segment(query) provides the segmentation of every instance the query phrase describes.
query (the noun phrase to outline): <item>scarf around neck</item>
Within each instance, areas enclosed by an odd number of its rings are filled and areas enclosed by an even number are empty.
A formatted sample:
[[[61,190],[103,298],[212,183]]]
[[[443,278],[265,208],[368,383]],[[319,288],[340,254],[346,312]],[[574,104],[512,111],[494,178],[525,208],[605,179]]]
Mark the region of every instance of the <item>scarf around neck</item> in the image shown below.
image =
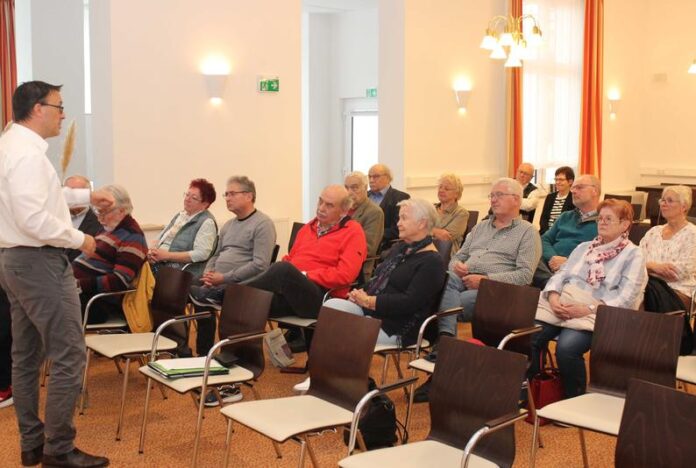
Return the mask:
[[[366,289],[368,295],[378,295],[385,289],[391,274],[396,267],[405,261],[410,256],[432,243],[432,236],[429,235],[420,241],[409,244],[404,243],[398,244],[393,248],[398,250],[396,254],[392,254],[383,262],[378,266],[372,279],[367,286]]]
[[[618,256],[629,243],[628,236],[628,232],[625,232],[616,239],[606,244],[602,244],[603,240],[601,236],[597,236],[591,243],[585,255],[585,260],[589,265],[587,282],[596,290],[606,278],[604,263]]]

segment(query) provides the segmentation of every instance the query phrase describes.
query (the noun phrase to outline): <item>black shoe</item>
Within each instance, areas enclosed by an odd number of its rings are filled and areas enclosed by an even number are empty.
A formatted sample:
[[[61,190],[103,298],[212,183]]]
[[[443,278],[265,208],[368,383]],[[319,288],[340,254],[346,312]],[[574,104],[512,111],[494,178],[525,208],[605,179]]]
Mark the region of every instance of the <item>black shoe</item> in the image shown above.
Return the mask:
[[[431,383],[432,377],[429,377],[426,382],[417,388],[414,393],[414,400],[413,398],[414,403],[421,403],[429,401],[429,390]]]
[[[92,468],[109,466],[109,458],[90,455],[75,447],[72,451],[65,454],[55,456],[43,454],[43,468],[54,467]]]
[[[43,444],[33,449],[21,452],[21,461],[23,466],[33,466],[37,465],[42,462],[43,452]]]
[[[211,308],[211,306],[221,306],[224,296],[224,288],[218,287],[192,286],[189,295],[190,300],[196,305],[206,308]]]
[[[290,349],[294,353],[301,353],[307,351],[306,343],[302,333],[300,329],[296,328],[290,328],[284,335]]]

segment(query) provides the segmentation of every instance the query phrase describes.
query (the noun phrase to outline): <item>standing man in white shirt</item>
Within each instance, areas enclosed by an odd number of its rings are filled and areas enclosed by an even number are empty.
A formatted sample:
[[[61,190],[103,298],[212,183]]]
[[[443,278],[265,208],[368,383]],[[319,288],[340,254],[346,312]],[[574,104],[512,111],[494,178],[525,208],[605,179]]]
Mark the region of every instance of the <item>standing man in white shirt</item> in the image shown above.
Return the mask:
[[[48,145],[45,139],[59,135],[62,121],[65,117],[60,88],[40,81],[34,81],[21,84],[14,93],[12,103],[15,123],[0,137],[0,284],[7,293],[11,306],[13,345],[12,350],[13,365],[12,372],[14,400],[21,441],[21,461],[24,466],[32,466],[42,463],[46,466],[78,467],[99,467],[108,465],[108,459],[87,454],[74,447],[75,430],[73,416],[85,363],[85,344],[82,332],[80,305],[74,276],[65,249],[78,248],[88,254],[94,253],[95,239],[72,227],[68,205],[85,205],[91,203],[101,209],[108,209],[115,202],[110,194],[82,189],[62,189],[57,174],[45,154]],[[39,369],[44,359],[52,360],[52,370],[48,387],[44,423],[39,416]]]

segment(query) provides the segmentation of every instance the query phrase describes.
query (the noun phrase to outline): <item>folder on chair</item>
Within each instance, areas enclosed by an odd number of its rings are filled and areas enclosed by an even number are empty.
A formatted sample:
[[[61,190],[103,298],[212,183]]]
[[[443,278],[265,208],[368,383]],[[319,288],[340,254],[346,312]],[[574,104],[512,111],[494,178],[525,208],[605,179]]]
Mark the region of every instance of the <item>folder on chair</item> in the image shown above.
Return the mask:
[[[198,377],[203,376],[206,357],[164,359],[148,363],[149,367],[162,376],[171,379],[190,377]],[[217,361],[213,359],[210,366],[209,375],[218,375],[227,374],[229,369],[223,366]]]

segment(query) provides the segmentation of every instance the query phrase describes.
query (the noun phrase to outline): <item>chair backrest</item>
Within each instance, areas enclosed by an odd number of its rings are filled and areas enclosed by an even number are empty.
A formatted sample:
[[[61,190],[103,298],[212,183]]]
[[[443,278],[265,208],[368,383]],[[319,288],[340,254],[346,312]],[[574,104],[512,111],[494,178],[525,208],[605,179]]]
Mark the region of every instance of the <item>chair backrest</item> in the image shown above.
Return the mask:
[[[512,413],[517,410],[520,388],[527,366],[527,359],[520,354],[472,344],[443,336],[439,345],[437,361],[429,394],[431,421],[431,430],[427,439],[436,440],[463,450],[469,438],[488,421]],[[511,466],[515,455],[514,430],[513,425],[483,437],[474,451],[478,456],[483,456],[501,466]]]
[[[292,249],[292,245],[293,246],[298,233],[300,230],[304,225],[304,223],[296,222],[294,222],[291,231],[290,237],[288,243],[288,253]]]
[[[231,284],[226,287],[220,316],[219,333],[221,340],[232,335],[264,331],[274,293],[239,284]],[[224,350],[232,353],[239,359],[238,363],[252,372],[256,379],[264,369],[265,363],[262,338],[223,346]]]
[[[629,231],[629,240],[636,245],[640,244],[640,240],[644,237],[648,230],[652,228],[651,224],[643,223],[633,223]]]
[[[626,201],[631,204],[632,199],[632,195],[626,195],[610,194],[608,193],[604,195],[604,200],[610,199],[614,199]]]
[[[153,324],[153,329],[157,329],[165,321],[173,317],[183,314],[188,300],[190,287],[193,280],[193,276],[190,272],[169,267],[161,267],[158,271],[157,277],[150,306]],[[175,339],[184,340],[188,337],[187,326],[183,323],[177,323],[166,329],[166,335]]]
[[[469,217],[467,223],[466,229],[462,237],[462,243],[466,238],[468,234],[478,222],[479,215],[479,211],[473,210],[469,210]]]
[[[629,385],[615,452],[615,467],[620,468],[653,467],[693,467],[696,462],[696,444],[692,443],[696,429],[696,396],[670,388],[632,378]]]
[[[675,386],[677,360],[679,354],[682,330],[684,322],[683,316],[659,314],[602,305],[598,307],[591,347],[590,364],[590,381],[587,390],[625,396],[630,378],[636,378],[671,387]]]
[[[274,249],[273,249],[271,258],[270,263],[274,263],[278,260],[277,259],[279,252],[280,246],[277,244],[275,244]]]
[[[534,320],[539,300],[540,290],[529,286],[522,286],[485,279],[480,282],[472,322],[472,336],[489,346],[497,347],[501,340],[513,330],[534,326]],[[529,356],[531,349],[531,335],[513,339],[507,344],[506,349],[518,352]]]
[[[449,240],[434,239],[433,240],[433,244],[440,255],[444,265],[446,269],[449,264],[451,258],[452,252],[452,241],[448,239]]]
[[[368,377],[373,354],[381,324],[380,320],[354,315],[326,307],[322,307],[319,313],[318,320],[309,353],[311,385],[308,394],[324,399],[351,411],[368,390]]]

